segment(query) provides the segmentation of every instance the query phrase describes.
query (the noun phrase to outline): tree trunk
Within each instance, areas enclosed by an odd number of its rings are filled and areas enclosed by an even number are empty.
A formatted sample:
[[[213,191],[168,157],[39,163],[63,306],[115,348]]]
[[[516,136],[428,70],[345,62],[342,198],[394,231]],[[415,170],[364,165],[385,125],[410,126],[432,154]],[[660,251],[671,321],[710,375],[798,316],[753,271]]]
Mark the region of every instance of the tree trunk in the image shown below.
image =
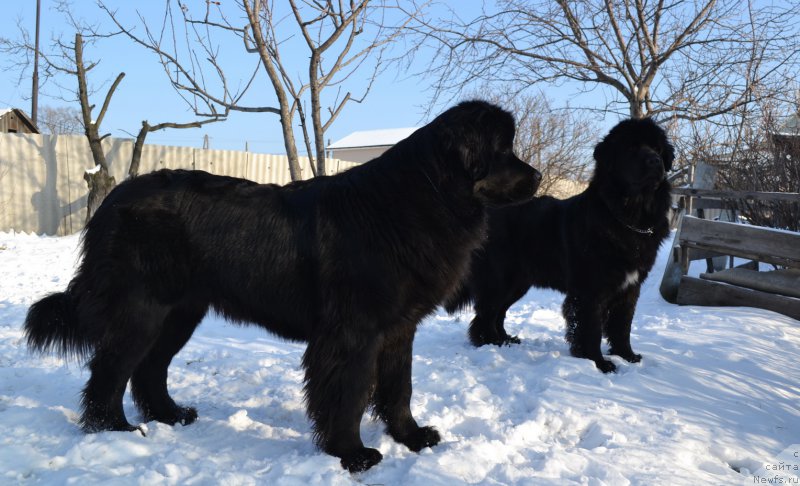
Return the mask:
[[[87,224],[105,198],[115,186],[116,182],[114,177],[109,175],[106,170],[97,166],[94,170],[90,170],[83,173],[89,189],[87,205],[87,213],[86,222]]]
[[[318,51],[313,50],[309,66],[310,91],[310,95],[312,111],[312,124],[315,148],[316,150],[316,174],[322,176],[326,174],[325,168],[326,164],[324,141],[324,132],[321,120],[320,85],[317,73],[321,62]]]
[[[292,125],[294,113],[287,98],[280,76],[273,64],[273,58],[267,47],[267,43],[262,35],[260,18],[260,9],[265,7],[258,2],[251,4],[245,0],[243,6],[249,21],[249,27],[252,34],[262,63],[273,86],[280,108],[280,119],[291,179],[293,181],[301,180],[302,178],[297,150]]]
[[[87,224],[106,196],[116,184],[115,179],[109,175],[108,166],[102,146],[102,138],[99,134],[99,126],[103,118],[114,91],[126,74],[120,73],[108,91],[103,105],[96,121],[92,120],[91,112],[93,107],[89,101],[88,87],[86,77],[86,69],[83,59],[83,43],[81,33],[76,33],[74,46],[76,70],[76,74],[78,82],[78,98],[80,103],[85,133],[95,165],[94,169],[88,170],[83,174],[89,188],[86,223]]]
[[[128,173],[128,179],[138,176],[140,164],[144,143],[147,135],[150,130],[150,126],[146,120],[142,122],[142,127],[138,134],[133,147],[131,160]]]
[[[85,171],[84,176],[89,190],[87,206],[87,212],[86,223],[89,221],[106,196],[113,188],[116,184],[115,178],[110,175],[108,171],[108,165],[102,147],[102,142],[95,123],[89,123],[85,128],[86,134],[95,165],[93,169]]]
[[[646,115],[644,109],[644,100],[634,94],[632,98],[629,102],[630,104],[630,117],[633,119],[643,119]]]
[[[281,109],[280,120],[283,134],[284,144],[288,160],[290,176],[292,181],[302,180],[302,176],[300,164],[293,131],[292,123],[293,117],[288,107],[281,103]]]

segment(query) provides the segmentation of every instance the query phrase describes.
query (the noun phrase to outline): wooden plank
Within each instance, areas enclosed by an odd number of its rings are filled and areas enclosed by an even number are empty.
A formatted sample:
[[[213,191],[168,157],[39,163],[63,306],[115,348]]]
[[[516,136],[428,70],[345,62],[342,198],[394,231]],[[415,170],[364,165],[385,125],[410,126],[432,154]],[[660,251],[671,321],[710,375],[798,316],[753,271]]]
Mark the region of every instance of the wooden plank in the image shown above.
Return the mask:
[[[689,265],[693,260],[712,258],[722,255],[718,253],[706,250],[693,249],[691,253],[685,245],[681,246],[679,242],[681,231],[680,224],[672,243],[672,247],[671,257],[668,261],[663,274],[659,289],[663,299],[675,305],[681,276],[688,273]]]
[[[786,269],[767,271],[760,271],[744,268],[734,268],[717,272],[700,274],[700,278],[706,280],[711,280],[756,290],[798,298],[800,298],[800,270],[794,269]]]
[[[727,210],[731,209],[735,209],[735,205],[728,200],[714,199],[705,199],[707,198],[697,199],[693,198],[692,204],[693,210],[718,209],[723,209]]]
[[[716,251],[698,248],[692,248],[688,253],[689,262],[690,261],[704,260],[710,258],[714,258],[722,256],[727,256],[729,253],[720,253]]]
[[[673,246],[671,254],[665,266],[665,268],[659,288],[660,293],[665,300],[672,304],[677,304],[677,295],[681,277],[684,273],[681,267],[680,250],[680,246]]]
[[[679,236],[681,247],[703,249],[725,254],[730,254],[759,261],[796,268],[800,268],[800,234],[755,226],[715,221],[704,220],[689,216],[685,216],[682,221]]]
[[[698,199],[692,198],[692,207],[694,211],[710,209],[725,209],[729,206],[724,203],[724,201],[715,199]]]
[[[677,301],[679,305],[721,306],[744,307],[753,307],[771,310],[800,321],[800,299],[778,295],[712,281],[699,279],[693,277],[683,276],[678,290]]]
[[[751,200],[772,201],[800,202],[800,193],[766,192],[742,191],[735,191],[715,190],[691,188],[673,188],[671,193],[680,195],[691,196],[695,198],[726,199],[732,200],[743,199]]]

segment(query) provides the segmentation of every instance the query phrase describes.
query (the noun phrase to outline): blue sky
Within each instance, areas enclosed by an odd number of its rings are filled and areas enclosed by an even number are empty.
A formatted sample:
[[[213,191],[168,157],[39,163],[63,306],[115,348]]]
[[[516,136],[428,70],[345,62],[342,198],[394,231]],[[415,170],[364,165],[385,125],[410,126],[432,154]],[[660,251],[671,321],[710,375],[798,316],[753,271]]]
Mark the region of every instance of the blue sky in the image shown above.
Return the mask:
[[[155,55],[124,37],[103,40],[86,48],[86,58],[100,63],[90,75],[90,81],[98,91],[92,100],[98,107],[102,102],[102,95],[118,73],[124,71],[126,75],[115,95],[101,129],[117,137],[129,137],[136,133],[145,119],[151,123],[192,121],[196,119],[187,105],[172,88]],[[378,77],[364,103],[349,103],[326,133],[326,143],[337,140],[355,131],[374,129],[388,129],[422,125],[446,107],[460,100],[440,98],[435,106],[431,106],[431,80],[416,75],[427,67],[427,57],[424,51],[411,66],[393,66]],[[285,153],[278,115],[266,113],[243,113],[233,112],[226,121],[190,130],[168,130],[149,134],[147,141],[153,144],[203,146],[204,135],[209,137],[211,148],[241,150],[248,146],[250,151],[266,153]],[[609,88],[597,87],[585,92],[576,82],[534,86],[552,100],[553,107],[603,107],[611,100],[620,101],[619,96]],[[11,59],[0,58],[0,107],[20,107],[29,113],[31,84],[29,76],[20,81],[18,70],[10,69]],[[258,61],[255,55],[245,53],[241,41],[233,36],[217,36],[227,75],[233,85],[248,76]],[[142,34],[137,12],[144,16],[151,26],[157,26],[163,15],[164,0],[133,2],[123,0],[105,0],[112,9],[119,9],[119,18]],[[18,21],[32,32],[34,28],[35,0],[6,1],[0,21],[0,37],[19,37]],[[54,7],[56,0],[42,0],[42,50],[47,51],[54,35],[72,43],[74,30]],[[288,37],[281,48],[281,55],[295,75],[307,71],[307,50],[297,34]],[[450,9],[457,10],[462,19],[472,19],[481,11],[482,0],[440,0],[430,13],[434,17],[451,14]],[[76,17],[100,26],[100,30],[113,30],[105,13],[98,8],[94,0],[73,0],[73,11]],[[274,93],[262,67],[247,100],[250,105],[277,106]],[[57,97],[61,93],[55,84],[42,87],[39,106],[64,106],[67,102]],[[589,114],[601,129],[618,121],[620,115],[598,112]],[[357,72],[343,87],[359,96],[366,70]],[[76,82],[73,76],[60,79],[63,85],[72,89]],[[186,5],[202,8],[206,0],[187,0]],[[399,55],[412,46],[397,45],[391,54]],[[240,12],[230,11],[232,21],[244,23]],[[305,154],[301,133],[296,130],[298,149]],[[233,0],[223,0],[221,5],[235,7]],[[335,96],[336,88],[327,88],[326,96]],[[278,1],[274,4],[285,8],[288,2]],[[292,25],[291,19],[285,19],[287,27]],[[475,88],[467,88],[465,92],[476,92]]]
[[[125,38],[105,40],[86,48],[85,58],[101,62],[90,74],[90,80],[98,90],[92,101],[99,106],[102,102],[102,95],[118,73],[124,71],[126,76],[118,88],[101,128],[116,137],[130,137],[125,131],[135,134],[144,118],[151,123],[194,120],[192,113],[171,87],[155,56]],[[328,140],[334,141],[356,130],[405,127],[423,124],[432,117],[429,113],[430,93],[427,81],[412,74],[422,63],[407,70],[392,69],[380,76],[363,104],[350,103],[325,135]],[[147,143],[175,145],[202,146],[204,135],[209,135],[211,148],[243,150],[247,142],[252,152],[284,153],[278,117],[273,114],[232,113],[227,121],[189,130],[168,130],[150,134]],[[31,82],[28,76],[20,84],[18,71],[7,69],[9,59],[0,59],[0,107],[19,107],[30,113]],[[18,21],[33,33],[35,14],[35,1],[27,0],[22,2],[4,2],[4,15],[0,17],[0,35],[12,38],[18,37]],[[41,41],[45,51],[54,35],[72,41],[74,32],[49,0],[42,0]],[[80,0],[72,5],[76,17],[102,25],[108,25],[105,13],[99,10],[93,1]],[[222,43],[222,48],[230,50],[230,62],[233,67],[251,66],[256,57],[243,55],[239,40]],[[277,106],[271,86],[263,75],[251,99],[258,104]],[[133,4],[144,16],[158,22],[163,12],[163,1],[147,1]],[[60,106],[68,104],[57,97],[59,91],[54,83],[42,88],[39,105]],[[123,16],[133,24],[137,22],[129,2],[109,0],[108,5],[116,5],[130,13]],[[464,14],[480,7],[480,2],[459,2],[459,11]],[[301,50],[292,51],[293,46],[287,45],[284,59],[295,57],[302,60],[306,54]],[[71,89],[75,78],[65,77],[60,82]],[[306,68],[301,62],[297,67],[298,72]]]

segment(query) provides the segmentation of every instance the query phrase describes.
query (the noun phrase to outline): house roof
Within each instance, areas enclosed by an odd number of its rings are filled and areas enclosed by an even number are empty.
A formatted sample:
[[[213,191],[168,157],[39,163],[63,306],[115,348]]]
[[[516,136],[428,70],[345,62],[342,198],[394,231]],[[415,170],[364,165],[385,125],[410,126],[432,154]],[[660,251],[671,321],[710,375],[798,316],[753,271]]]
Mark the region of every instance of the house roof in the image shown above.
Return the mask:
[[[419,127],[405,127],[407,128],[384,129],[374,130],[356,131],[329,145],[326,149],[364,148],[368,147],[391,146],[411,135]]]
[[[38,128],[24,111],[20,109],[11,107],[5,108],[0,108],[0,116],[3,116],[10,112],[14,112],[21,121],[27,125],[28,125],[32,132],[36,134],[40,133]]]

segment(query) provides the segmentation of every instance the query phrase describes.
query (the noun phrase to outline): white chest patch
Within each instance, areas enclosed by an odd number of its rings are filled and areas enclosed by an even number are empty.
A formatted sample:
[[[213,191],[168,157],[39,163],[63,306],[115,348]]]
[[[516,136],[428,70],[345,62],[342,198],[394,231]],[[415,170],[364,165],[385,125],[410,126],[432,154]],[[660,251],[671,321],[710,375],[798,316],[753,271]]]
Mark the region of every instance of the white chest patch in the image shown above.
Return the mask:
[[[639,274],[638,270],[633,270],[635,271],[630,272],[625,275],[625,279],[621,285],[621,289],[623,290],[629,287],[637,284],[639,280]]]

